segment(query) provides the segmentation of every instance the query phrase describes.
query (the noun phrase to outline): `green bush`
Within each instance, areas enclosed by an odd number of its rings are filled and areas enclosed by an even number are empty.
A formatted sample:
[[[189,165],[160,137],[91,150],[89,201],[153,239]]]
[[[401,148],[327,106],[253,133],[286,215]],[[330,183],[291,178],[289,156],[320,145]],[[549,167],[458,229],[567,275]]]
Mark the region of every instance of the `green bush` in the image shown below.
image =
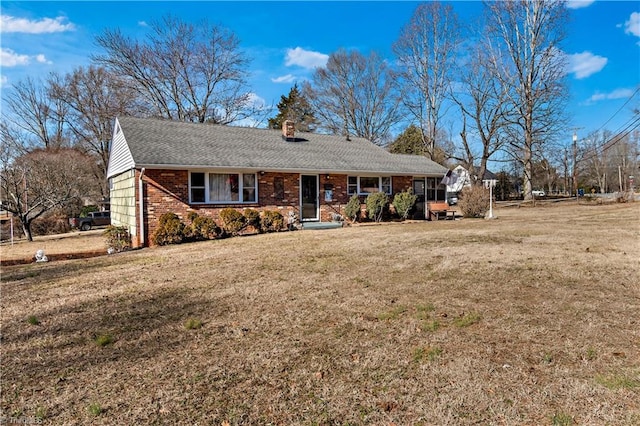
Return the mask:
[[[196,218],[200,217],[198,213],[194,211],[189,211],[187,215],[187,219],[189,222],[193,222]]]
[[[129,234],[128,228],[125,226],[120,226],[108,225],[103,233],[106,240],[106,244],[109,251],[117,252],[121,252],[127,250],[131,248],[131,238]]]
[[[380,192],[375,192],[368,195],[365,202],[366,204],[368,217],[376,222],[381,222],[384,211],[388,203],[388,197],[386,193]]]
[[[359,218],[361,210],[361,204],[359,196],[355,194],[350,197],[348,202],[345,207],[345,214],[352,222],[356,222]]]
[[[417,199],[417,195],[413,194],[412,190],[408,189],[407,191],[401,192],[395,195],[392,203],[396,211],[402,220],[404,220],[407,218]]]
[[[489,197],[490,193],[489,190],[481,186],[469,186],[471,187],[466,187],[462,190],[460,198],[458,201],[458,206],[464,217],[473,218],[482,218],[489,209]]]
[[[158,227],[153,236],[153,240],[154,244],[159,245],[178,244],[184,241],[185,235],[185,226],[176,214],[170,212],[164,214],[160,217]]]
[[[261,219],[260,214],[257,210],[248,208],[244,210],[244,218],[245,216],[247,226],[251,226],[258,232],[262,232],[261,223]]]
[[[207,216],[199,216],[196,212],[191,212],[188,216],[191,222],[188,232],[190,238],[196,241],[214,239],[220,234],[220,229],[212,218]]]
[[[99,210],[97,205],[86,205],[81,208],[81,210],[79,216],[80,218],[88,217],[90,212],[96,212]]]
[[[226,208],[220,211],[220,218],[222,222],[222,228],[226,235],[236,235],[246,227],[246,219],[243,214],[236,210],[232,208]]]
[[[269,210],[263,212],[261,219],[261,227],[264,232],[275,232],[279,231],[283,229],[285,223],[284,218],[280,212],[276,211],[267,211]]]

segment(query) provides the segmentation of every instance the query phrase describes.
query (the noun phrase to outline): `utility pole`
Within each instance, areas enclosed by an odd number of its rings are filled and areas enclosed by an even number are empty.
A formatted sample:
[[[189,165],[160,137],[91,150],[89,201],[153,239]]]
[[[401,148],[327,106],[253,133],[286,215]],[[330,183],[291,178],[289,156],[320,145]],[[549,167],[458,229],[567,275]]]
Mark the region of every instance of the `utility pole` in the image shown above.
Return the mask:
[[[565,197],[569,191],[569,185],[568,178],[569,180],[568,173],[568,156],[566,147],[565,146],[564,155],[564,160],[563,164],[564,168],[564,187],[563,189]]]
[[[573,171],[572,175],[573,185],[573,189],[576,197],[576,201],[578,201],[578,197],[577,176],[577,135],[576,130],[574,130],[573,139]]]
[[[575,192],[576,201],[578,201],[578,193],[577,170],[577,139],[578,141],[577,131],[583,128],[581,127],[574,127],[573,140],[573,169],[572,174],[573,186],[574,194]]]

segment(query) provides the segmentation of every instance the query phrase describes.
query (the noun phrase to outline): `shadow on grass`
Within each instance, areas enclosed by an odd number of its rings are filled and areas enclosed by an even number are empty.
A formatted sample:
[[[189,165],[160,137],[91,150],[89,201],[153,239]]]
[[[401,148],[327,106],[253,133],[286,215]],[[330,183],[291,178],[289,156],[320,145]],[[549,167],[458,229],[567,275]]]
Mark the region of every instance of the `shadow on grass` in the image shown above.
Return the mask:
[[[26,319],[14,318],[4,323],[2,336],[4,363],[3,381],[24,383],[24,378],[51,378],[53,371],[59,375],[70,368],[83,370],[105,363],[125,359],[129,362],[138,359],[162,357],[165,350],[173,350],[191,339],[195,331],[185,329],[184,322],[191,317],[211,316],[211,301],[204,301],[185,289],[172,289],[162,288],[157,291],[114,297],[99,296],[77,303],[66,302],[53,309],[39,310],[35,306],[33,313],[41,323],[34,326],[27,323]],[[101,346],[95,341],[101,336],[113,337],[113,342]],[[216,301],[216,311],[223,313],[225,309],[224,303]]]

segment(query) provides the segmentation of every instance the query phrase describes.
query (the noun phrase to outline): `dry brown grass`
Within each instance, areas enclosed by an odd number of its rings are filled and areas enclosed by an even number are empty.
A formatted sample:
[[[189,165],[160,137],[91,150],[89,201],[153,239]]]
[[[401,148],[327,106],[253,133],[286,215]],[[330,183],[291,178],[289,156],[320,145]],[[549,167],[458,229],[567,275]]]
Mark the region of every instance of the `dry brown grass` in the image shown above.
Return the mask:
[[[442,425],[446,424],[563,425],[631,425],[640,423],[640,213],[638,204],[565,206],[497,210],[497,221],[471,220],[363,226],[334,230],[280,233],[142,250],[97,258],[5,267],[2,272],[2,417],[42,418],[44,424],[301,424]]]
[[[3,263],[8,262],[16,262],[27,263],[33,260],[37,251],[42,249],[48,257],[54,258],[58,257],[73,254],[77,255],[85,253],[99,253],[106,254],[107,249],[106,240],[103,235],[105,229],[97,229],[89,231],[74,231],[64,234],[33,237],[34,241],[31,242],[26,239],[15,239],[12,244],[10,240],[4,241],[0,245],[0,258]]]

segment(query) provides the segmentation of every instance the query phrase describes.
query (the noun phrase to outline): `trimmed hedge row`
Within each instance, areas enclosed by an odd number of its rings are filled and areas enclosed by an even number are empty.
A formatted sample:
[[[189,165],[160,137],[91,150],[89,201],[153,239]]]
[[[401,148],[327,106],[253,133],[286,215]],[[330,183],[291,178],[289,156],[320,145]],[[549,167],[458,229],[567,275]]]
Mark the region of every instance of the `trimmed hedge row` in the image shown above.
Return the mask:
[[[189,224],[184,224],[176,214],[171,212],[163,214],[160,218],[158,227],[152,237],[153,243],[157,245],[179,244],[185,242],[206,240],[236,236],[248,231],[260,233],[271,232],[277,232],[285,229],[285,221],[281,213],[277,211],[265,211],[261,213],[253,209],[246,209],[242,212],[232,208],[226,208],[220,211],[220,224],[216,223],[211,217],[199,215],[195,212],[190,212],[187,217]]]

